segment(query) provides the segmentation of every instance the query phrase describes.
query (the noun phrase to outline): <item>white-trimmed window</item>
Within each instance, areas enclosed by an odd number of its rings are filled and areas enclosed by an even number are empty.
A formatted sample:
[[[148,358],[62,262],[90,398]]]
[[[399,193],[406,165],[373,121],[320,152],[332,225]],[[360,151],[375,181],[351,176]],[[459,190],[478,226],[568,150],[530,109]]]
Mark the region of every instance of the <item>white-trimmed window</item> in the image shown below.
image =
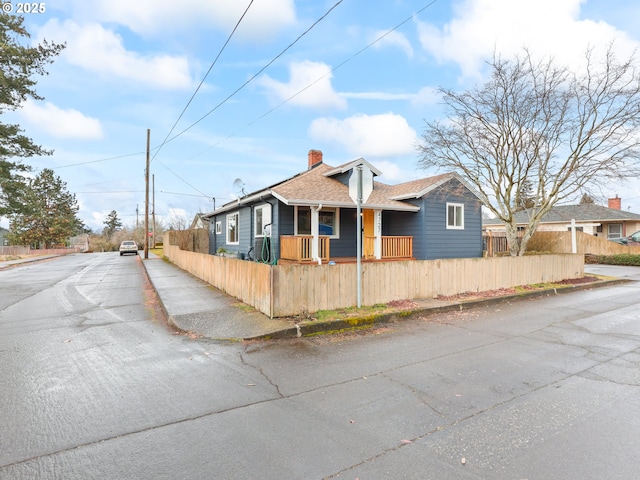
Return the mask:
[[[239,211],[231,214],[227,215],[226,220],[227,224],[226,239],[226,244],[239,244]]]
[[[339,208],[326,207],[321,209],[319,213],[319,236],[328,236],[335,239],[339,238],[340,210]],[[294,214],[294,229],[295,235],[311,235],[311,207],[300,207],[296,206]]]
[[[263,237],[265,234],[265,227],[270,230],[272,221],[271,220],[271,204],[265,204],[255,207],[254,212],[254,227],[255,237]]]
[[[222,234],[222,222],[220,221],[216,221],[215,226],[215,234],[219,235]]]
[[[622,237],[622,224],[618,223],[611,223],[613,224],[608,224],[608,229],[607,238],[610,239],[617,239]]]
[[[447,215],[446,222],[446,229],[464,229],[464,204],[456,203],[447,203],[446,206]]]

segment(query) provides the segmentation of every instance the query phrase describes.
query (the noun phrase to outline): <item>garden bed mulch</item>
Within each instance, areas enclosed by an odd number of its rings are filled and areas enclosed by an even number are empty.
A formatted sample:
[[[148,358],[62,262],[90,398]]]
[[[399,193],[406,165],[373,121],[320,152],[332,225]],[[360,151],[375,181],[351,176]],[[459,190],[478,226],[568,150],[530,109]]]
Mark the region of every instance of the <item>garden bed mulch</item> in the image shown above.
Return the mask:
[[[513,288],[505,288],[479,292],[466,292],[461,294],[446,296],[442,295],[438,295],[436,299],[445,301],[464,300],[469,300],[481,298],[489,298],[513,295],[527,291],[531,291],[544,290],[552,288],[560,288],[573,285],[592,283],[601,280],[597,277],[591,276],[586,276],[581,278],[564,280],[542,285],[526,285]]]

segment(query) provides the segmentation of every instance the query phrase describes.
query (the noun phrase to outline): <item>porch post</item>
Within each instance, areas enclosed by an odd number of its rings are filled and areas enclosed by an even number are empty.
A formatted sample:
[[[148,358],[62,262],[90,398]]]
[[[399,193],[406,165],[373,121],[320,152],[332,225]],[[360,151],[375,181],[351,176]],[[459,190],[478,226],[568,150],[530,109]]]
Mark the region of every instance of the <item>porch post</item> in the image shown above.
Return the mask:
[[[382,259],[382,210],[374,210],[374,234],[375,238],[374,243],[374,255],[375,259]]]
[[[319,213],[321,206],[316,207],[311,207],[311,225],[312,245],[312,259],[319,264],[323,263],[320,256],[319,235]]]

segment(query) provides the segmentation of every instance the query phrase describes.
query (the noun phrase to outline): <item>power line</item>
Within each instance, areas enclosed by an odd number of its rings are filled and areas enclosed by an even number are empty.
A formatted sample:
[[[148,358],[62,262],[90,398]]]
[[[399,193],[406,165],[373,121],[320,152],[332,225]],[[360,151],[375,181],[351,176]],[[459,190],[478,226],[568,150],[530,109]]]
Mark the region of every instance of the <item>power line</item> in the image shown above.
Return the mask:
[[[84,192],[73,192],[76,194],[110,194],[129,193],[141,193],[145,191],[86,191]]]
[[[199,195],[182,193],[174,192],[160,191],[159,193],[169,194],[174,195],[189,196],[201,198],[203,197],[206,198],[211,199],[212,197],[207,196],[203,194]]]
[[[183,182],[194,190],[201,194],[201,196],[208,197],[206,198],[211,198],[211,196],[204,193],[199,190],[199,189],[192,185],[187,181],[164,164],[159,160],[158,159],[158,163],[175,176]]]
[[[272,108],[239,129],[223,138],[213,145],[212,145],[189,158],[193,158],[212,148],[216,147],[226,140],[233,137],[242,131],[266,117],[305,91],[337,70],[396,30],[437,2],[439,0],[432,0],[432,1],[408,17],[398,24],[381,35],[364,47],[333,68],[328,72],[307,85],[303,88]],[[212,110],[205,117],[211,113],[221,105],[221,103]],[[203,116],[198,122],[204,118]]]
[[[234,27],[224,44],[211,64],[208,70],[202,79],[194,92],[180,114],[163,141],[158,147],[151,160],[153,162],[160,150],[167,142],[167,140],[179,122],[197,94],[209,74],[225,49],[252,5],[254,0],[250,0],[248,5]]]
[[[290,44],[244,83],[212,109],[182,131],[164,142],[167,143],[172,141],[188,131],[203,120],[233,97],[256,78],[299,41],[303,37],[334,10],[338,6],[345,0],[339,0],[323,15],[317,20],[306,30],[300,35]]]
[[[165,145],[185,133],[199,123],[229,100],[255,79],[293,46],[345,0],[340,0],[336,3],[307,29],[290,44],[243,84],[216,106],[202,117],[182,131],[171,138],[168,138],[183,115],[203,83],[215,63],[222,52],[241,21],[252,4],[253,0],[251,1],[243,15],[239,20],[222,49],[212,64],[207,73],[185,107],[164,141],[159,146],[151,148],[151,151],[155,151],[153,159],[157,156],[158,150]],[[56,168],[65,168],[82,165],[107,161],[139,155],[143,155],[147,152],[137,152],[135,153],[112,157],[91,161],[75,163],[62,166]],[[180,177],[165,165],[162,165],[168,170],[184,182],[195,190],[200,191]]]
[[[139,155],[144,155],[146,152],[136,152],[138,153],[133,153],[101,159],[70,164],[66,165],[53,167],[54,170],[65,168],[82,165],[102,162],[106,161],[119,159]]]

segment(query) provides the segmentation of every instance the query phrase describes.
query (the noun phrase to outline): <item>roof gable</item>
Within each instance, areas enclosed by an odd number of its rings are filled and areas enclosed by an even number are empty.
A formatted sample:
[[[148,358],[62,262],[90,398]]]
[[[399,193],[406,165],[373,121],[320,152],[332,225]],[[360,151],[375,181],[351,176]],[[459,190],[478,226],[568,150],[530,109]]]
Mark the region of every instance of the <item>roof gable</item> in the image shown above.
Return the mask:
[[[324,175],[329,177],[344,173],[355,168],[360,165],[364,165],[376,176],[380,176],[382,173],[367,161],[363,158],[359,158],[359,159],[346,163],[340,166],[336,167],[329,171],[324,173]]]
[[[480,199],[480,195],[458,174],[454,172],[448,173],[407,182],[393,186],[394,193],[392,198],[398,200],[417,199],[453,180],[457,180],[470,192],[477,198]]]

